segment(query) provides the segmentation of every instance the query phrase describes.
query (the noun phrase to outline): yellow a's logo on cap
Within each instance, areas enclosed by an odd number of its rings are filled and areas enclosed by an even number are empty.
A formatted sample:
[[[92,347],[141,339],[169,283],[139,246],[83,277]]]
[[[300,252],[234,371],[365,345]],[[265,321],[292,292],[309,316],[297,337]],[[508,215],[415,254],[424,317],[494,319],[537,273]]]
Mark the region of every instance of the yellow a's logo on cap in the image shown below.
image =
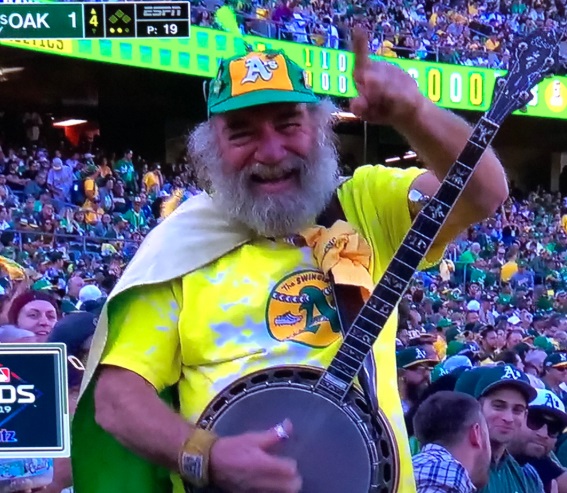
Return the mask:
[[[245,77],[241,81],[242,84],[250,82],[255,83],[260,78],[265,81],[271,80],[273,76],[273,71],[278,70],[278,64],[276,60],[272,59],[261,59],[258,55],[245,60],[245,66],[247,70]]]

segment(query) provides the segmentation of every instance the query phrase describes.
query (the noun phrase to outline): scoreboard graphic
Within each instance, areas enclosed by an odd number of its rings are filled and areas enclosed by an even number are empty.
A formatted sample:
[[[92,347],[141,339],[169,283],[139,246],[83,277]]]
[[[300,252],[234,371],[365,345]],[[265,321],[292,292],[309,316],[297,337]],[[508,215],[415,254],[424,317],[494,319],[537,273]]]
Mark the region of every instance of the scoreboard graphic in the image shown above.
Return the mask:
[[[39,39],[130,38],[158,37],[163,38],[187,38],[190,34],[190,2],[145,2],[95,3],[65,2],[63,3],[0,3],[0,39]]]

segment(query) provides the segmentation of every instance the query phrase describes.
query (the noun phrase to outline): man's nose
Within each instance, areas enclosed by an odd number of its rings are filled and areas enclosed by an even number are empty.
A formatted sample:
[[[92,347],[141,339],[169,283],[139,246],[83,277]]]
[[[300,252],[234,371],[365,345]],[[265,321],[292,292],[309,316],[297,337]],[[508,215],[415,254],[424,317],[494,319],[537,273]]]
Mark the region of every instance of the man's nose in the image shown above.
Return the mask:
[[[263,128],[259,138],[258,146],[255,152],[255,159],[258,163],[266,165],[277,165],[286,157],[287,153],[284,143],[284,138],[271,126],[268,125]]]
[[[502,418],[505,422],[510,423],[514,421],[514,415],[512,411],[512,410],[509,409],[502,413]]]

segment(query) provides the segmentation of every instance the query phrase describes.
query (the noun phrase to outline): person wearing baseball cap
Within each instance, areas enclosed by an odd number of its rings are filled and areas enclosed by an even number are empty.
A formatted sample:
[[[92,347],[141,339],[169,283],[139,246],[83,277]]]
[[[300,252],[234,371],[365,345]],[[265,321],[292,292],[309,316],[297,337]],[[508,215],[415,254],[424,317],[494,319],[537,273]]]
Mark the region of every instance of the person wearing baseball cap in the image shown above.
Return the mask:
[[[498,338],[497,331],[494,326],[487,325],[484,329],[480,331],[482,350],[482,354],[480,357],[481,362],[479,363],[482,365],[490,365],[494,364],[494,358],[497,353],[498,349]]]
[[[421,395],[431,382],[431,371],[439,362],[438,360],[428,357],[427,353],[424,348],[417,346],[411,346],[396,353],[396,360],[398,371],[398,386],[402,404],[402,408],[405,414],[409,412],[411,408],[417,404]]]
[[[562,384],[567,383],[567,353],[561,352],[554,352],[546,357],[543,364],[543,375],[541,378],[547,390],[553,391],[566,406],[567,404],[567,392],[562,388]]]
[[[527,419],[523,422],[520,432],[516,435],[507,449],[522,466],[528,464],[535,469],[543,483],[546,493],[551,492],[552,480],[557,482],[559,492],[566,491],[567,485],[567,472],[554,461],[550,455],[555,448],[558,438],[567,427],[567,415],[564,404],[553,392],[545,389],[537,389],[537,396],[528,406]]]
[[[367,296],[378,282],[419,212],[424,196],[433,196],[471,134],[470,126],[424,97],[410,75],[389,63],[375,62],[369,56],[367,34],[362,30],[354,32],[354,56],[349,58],[358,95],[351,103],[351,112],[372,124],[391,125],[404,136],[423,161],[423,168],[404,169],[381,166],[361,166],[347,181],[341,180],[332,127],[338,108],[314,95],[310,72],[282,52],[271,49],[238,54],[221,61],[207,92],[208,120],[195,128],[189,138],[189,157],[205,192],[184,201],[150,233],[128,266],[103,308],[85,374],[82,398],[73,421],[73,474],[76,484],[91,484],[104,468],[105,481],[98,483],[98,492],[122,491],[125,484],[138,493],[170,490],[169,475],[133,472],[127,465],[134,455],[136,465],[160,463],[170,470],[175,493],[190,489],[290,492],[301,491],[300,468],[289,467],[289,459],[260,449],[259,443],[277,445],[281,437],[294,432],[287,426],[224,438],[197,426],[196,420],[224,387],[234,385],[252,365],[260,372],[281,364],[317,364],[327,368],[340,344],[341,326],[325,274],[332,273],[336,283],[347,282]],[[427,265],[438,264],[448,243],[467,227],[493,215],[509,194],[504,170],[491,149],[487,150],[426,257]],[[401,481],[396,493],[413,493],[415,489],[401,406],[396,389],[398,378],[393,344],[398,324],[397,309],[373,347],[380,356],[380,370],[373,372],[381,410],[393,434],[392,445]],[[424,382],[429,380],[428,357],[419,357],[420,363],[400,366],[401,375],[418,374]],[[178,413],[161,401],[159,394],[173,386],[182,405]],[[155,485],[144,478],[163,477],[168,484]],[[346,221],[332,214],[334,204]],[[159,428],[159,437],[147,432]],[[338,437],[341,430],[326,430]],[[261,454],[268,462],[254,460]]]
[[[459,378],[455,386],[455,391],[463,392],[473,396],[480,402],[482,411],[487,421],[492,449],[492,461],[488,484],[480,491],[484,493],[522,493],[543,492],[543,486],[536,472],[530,467],[522,467],[507,451],[508,445],[520,429],[525,418],[528,405],[537,395],[536,390],[530,385],[528,377],[524,373],[509,365],[499,365],[490,367],[486,366],[475,368],[464,373]]]

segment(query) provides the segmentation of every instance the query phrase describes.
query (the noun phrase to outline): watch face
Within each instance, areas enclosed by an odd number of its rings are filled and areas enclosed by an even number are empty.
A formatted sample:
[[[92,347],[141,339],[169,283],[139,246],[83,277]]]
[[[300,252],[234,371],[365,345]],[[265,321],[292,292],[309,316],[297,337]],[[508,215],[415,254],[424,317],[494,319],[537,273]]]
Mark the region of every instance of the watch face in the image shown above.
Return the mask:
[[[415,189],[411,189],[409,192],[408,197],[410,201],[414,202],[418,202],[423,199],[424,195],[419,191]]]
[[[182,457],[181,465],[182,471],[183,476],[189,480],[197,482],[203,480],[203,465],[204,461],[202,455],[195,455],[184,453]]]

